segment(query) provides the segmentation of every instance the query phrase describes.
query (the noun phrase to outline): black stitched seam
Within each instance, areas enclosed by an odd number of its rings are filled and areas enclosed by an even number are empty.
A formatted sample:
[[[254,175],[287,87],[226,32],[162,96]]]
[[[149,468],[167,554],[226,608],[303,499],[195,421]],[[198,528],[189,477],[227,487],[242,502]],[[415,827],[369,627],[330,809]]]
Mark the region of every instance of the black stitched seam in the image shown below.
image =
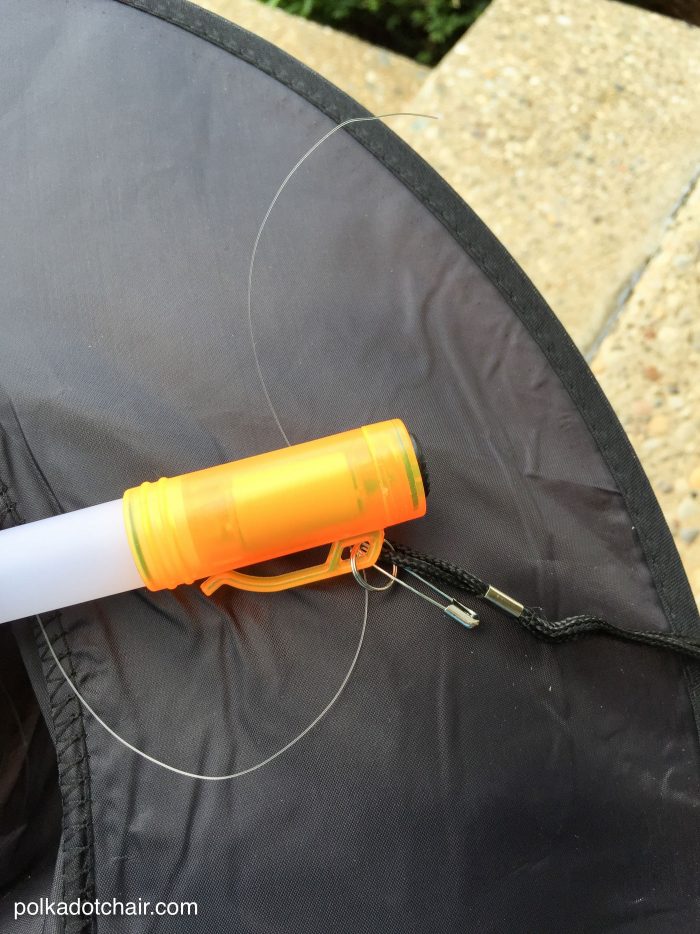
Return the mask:
[[[10,497],[9,488],[0,479],[0,525],[8,518],[12,519],[13,524],[22,524],[18,513],[16,503]]]
[[[38,627],[35,623],[34,632],[46,680],[54,728],[54,737],[59,773],[59,783],[63,805],[63,831],[62,836],[63,858],[62,899],[67,901],[79,898],[89,901],[95,898],[94,871],[94,851],[92,831],[92,809],[89,749],[81,705],[66,683]],[[45,629],[60,662],[74,681],[75,674],[72,657],[60,613],[54,613],[43,620]],[[89,917],[64,919],[64,932],[72,934],[94,934],[96,927],[94,918]]]
[[[62,802],[62,832],[63,870],[61,885],[61,900],[85,899],[90,900],[95,898],[94,871],[94,843],[92,833],[92,812],[89,751],[81,705],[66,683],[55,662],[36,623],[34,633],[47,689],[47,693],[54,729],[54,744],[57,758],[59,785]],[[44,618],[44,626],[50,639],[52,630],[58,630],[52,644],[59,660],[74,679],[75,675],[71,652],[59,612]],[[24,524],[16,503],[11,497],[8,484],[0,478],[0,522],[9,516],[15,525]],[[94,934],[96,926],[93,917],[74,917],[63,919],[63,930],[72,934]]]

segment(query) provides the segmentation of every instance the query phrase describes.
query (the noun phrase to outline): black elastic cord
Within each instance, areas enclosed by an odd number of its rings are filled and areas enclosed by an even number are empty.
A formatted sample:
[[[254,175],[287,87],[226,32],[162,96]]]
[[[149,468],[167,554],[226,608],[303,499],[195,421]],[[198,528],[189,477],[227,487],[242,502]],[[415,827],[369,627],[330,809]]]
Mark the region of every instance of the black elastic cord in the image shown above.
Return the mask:
[[[700,661],[700,644],[677,634],[649,631],[624,629],[598,616],[583,614],[552,621],[545,618],[538,609],[524,607],[517,620],[528,631],[539,638],[553,642],[563,642],[572,640],[584,635],[597,634],[674,652]],[[456,587],[480,599],[484,599],[490,585],[456,565],[397,543],[386,541],[383,547],[380,560],[387,564],[413,571],[433,583]]]

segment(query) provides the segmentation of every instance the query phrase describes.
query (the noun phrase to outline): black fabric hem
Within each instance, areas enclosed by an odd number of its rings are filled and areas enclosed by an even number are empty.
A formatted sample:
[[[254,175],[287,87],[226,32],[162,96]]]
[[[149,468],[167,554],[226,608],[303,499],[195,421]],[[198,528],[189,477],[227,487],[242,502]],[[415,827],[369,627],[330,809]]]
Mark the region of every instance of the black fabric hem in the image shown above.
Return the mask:
[[[58,762],[59,784],[63,808],[62,831],[63,866],[61,900],[69,902],[78,898],[88,901],[95,900],[94,856],[89,755],[82,706],[67,684],[48,647],[39,627],[35,622],[34,633],[46,682],[54,729],[54,740]],[[43,625],[61,665],[75,684],[76,673],[60,612],[42,617]],[[64,934],[93,934],[95,927],[94,917],[65,917]]]
[[[60,672],[39,628],[35,622],[34,636],[47,691],[51,721],[49,726],[56,750],[59,788],[62,806],[61,850],[63,867],[60,898],[68,902],[80,898],[90,901],[95,898],[94,853],[89,756],[82,706]],[[71,678],[75,681],[75,668],[60,613],[54,613],[43,617],[42,621],[59,660]],[[9,519],[11,525],[23,524],[23,519],[7,484],[0,479],[0,527]],[[67,934],[93,934],[95,927],[94,917],[65,917],[63,931]]]

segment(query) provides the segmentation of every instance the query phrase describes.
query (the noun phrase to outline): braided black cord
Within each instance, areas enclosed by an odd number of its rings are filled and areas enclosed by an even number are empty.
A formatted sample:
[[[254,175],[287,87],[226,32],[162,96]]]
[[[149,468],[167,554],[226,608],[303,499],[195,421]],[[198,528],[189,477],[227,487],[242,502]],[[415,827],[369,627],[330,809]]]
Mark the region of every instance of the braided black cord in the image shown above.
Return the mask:
[[[379,558],[389,564],[395,564],[399,567],[414,571],[432,582],[457,586],[466,592],[478,597],[483,597],[488,589],[488,584],[458,566],[447,561],[417,551],[406,546],[393,542],[385,541]]]
[[[630,642],[668,650],[700,661],[700,644],[677,634],[623,629],[598,616],[583,614],[551,621],[532,608],[525,607],[517,620],[526,630],[541,639],[552,642],[563,642],[572,640],[584,635],[599,634]],[[456,565],[397,543],[386,541],[379,560],[415,572],[433,583],[456,587],[478,598],[484,598],[489,587],[487,583]]]

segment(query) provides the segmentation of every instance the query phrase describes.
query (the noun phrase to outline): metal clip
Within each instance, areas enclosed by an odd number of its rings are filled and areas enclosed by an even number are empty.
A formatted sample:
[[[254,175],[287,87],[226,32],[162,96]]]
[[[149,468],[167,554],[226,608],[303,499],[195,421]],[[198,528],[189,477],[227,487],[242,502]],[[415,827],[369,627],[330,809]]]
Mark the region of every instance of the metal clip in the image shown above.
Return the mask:
[[[398,577],[398,569],[396,565],[392,565],[392,572],[388,572],[375,563],[372,568],[390,580],[390,585],[397,583],[424,600],[439,608],[442,612],[468,629],[475,628],[479,623],[479,617],[474,612],[457,601],[433,584],[415,572],[407,568],[402,569],[446,600],[446,605],[423,593]],[[353,558],[351,558],[352,571],[356,581],[365,589],[372,590],[385,590],[389,587],[376,587],[368,583],[355,566]]]

